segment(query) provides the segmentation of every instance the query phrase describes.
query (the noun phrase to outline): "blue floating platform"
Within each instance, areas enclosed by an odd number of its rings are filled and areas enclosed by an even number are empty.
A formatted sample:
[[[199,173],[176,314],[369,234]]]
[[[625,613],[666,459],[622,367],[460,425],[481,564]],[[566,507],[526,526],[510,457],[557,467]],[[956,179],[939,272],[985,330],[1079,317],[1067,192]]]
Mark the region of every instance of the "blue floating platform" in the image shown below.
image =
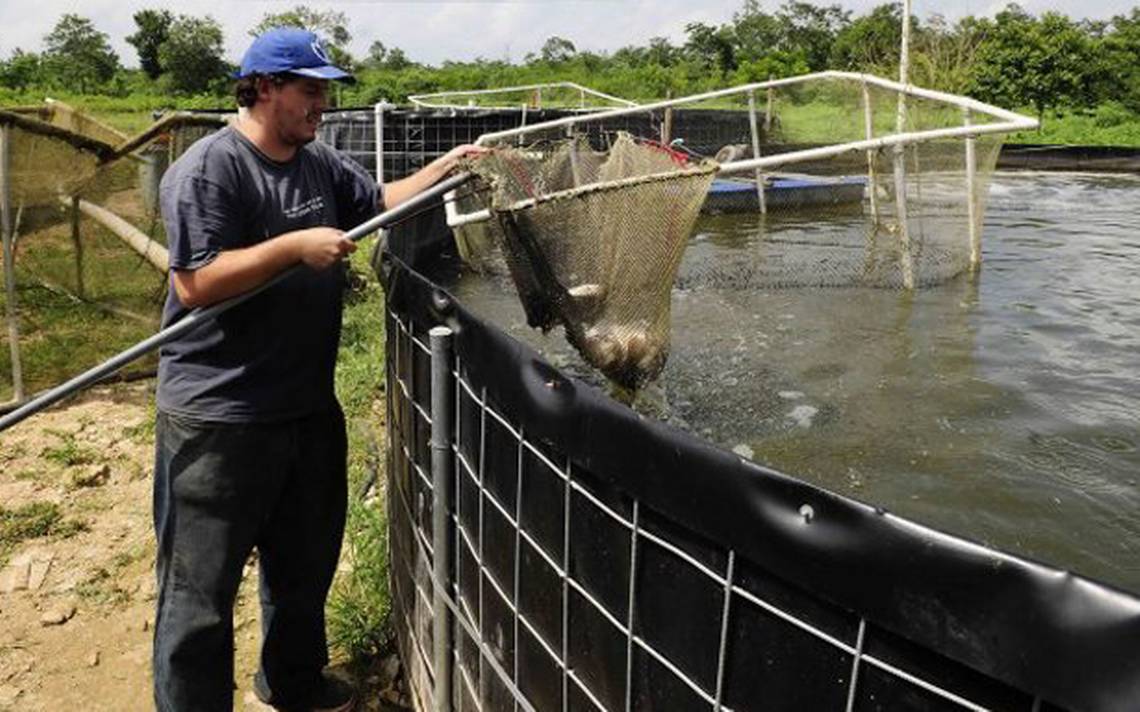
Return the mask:
[[[794,177],[769,177],[765,182],[764,190],[766,206],[769,212],[775,209],[820,207],[842,205],[855,205],[862,202],[867,181],[862,176],[836,177],[822,177],[798,176]],[[709,213],[736,212],[755,212],[759,210],[759,205],[755,181],[747,179],[714,179],[701,211]]]

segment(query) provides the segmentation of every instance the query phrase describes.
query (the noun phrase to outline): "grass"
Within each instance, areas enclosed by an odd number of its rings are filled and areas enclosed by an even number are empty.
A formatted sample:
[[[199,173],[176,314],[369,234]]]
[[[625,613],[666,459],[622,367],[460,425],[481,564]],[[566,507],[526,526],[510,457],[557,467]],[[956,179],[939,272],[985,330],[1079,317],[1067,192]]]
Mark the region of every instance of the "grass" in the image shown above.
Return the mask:
[[[74,434],[52,430],[47,432],[58,439],[58,444],[44,449],[41,454],[43,458],[64,466],[71,466],[95,463],[99,454],[78,444]]]
[[[369,239],[352,257],[351,264],[353,286],[346,301],[336,381],[337,393],[345,412],[349,443],[349,506],[342,560],[348,564],[335,581],[326,609],[330,644],[341,656],[356,661],[386,652],[391,645],[387,523],[382,497],[365,502],[364,489],[382,491],[381,466],[378,443],[383,441],[382,403],[384,396],[384,366],[383,291],[367,263],[373,240]]]
[[[1067,145],[1140,146],[1140,115],[1132,112],[1116,102],[1108,102],[1093,109],[1083,110],[1068,110],[1047,113],[1043,118],[1040,130],[1016,133],[1009,137],[1008,143],[1062,144]],[[1026,110],[1022,112],[1032,115],[1032,111]]]
[[[21,542],[32,539],[48,537],[59,538],[67,538],[87,529],[86,524],[77,520],[66,519],[57,504],[46,502],[34,502],[11,510],[0,505],[0,559],[4,559]]]

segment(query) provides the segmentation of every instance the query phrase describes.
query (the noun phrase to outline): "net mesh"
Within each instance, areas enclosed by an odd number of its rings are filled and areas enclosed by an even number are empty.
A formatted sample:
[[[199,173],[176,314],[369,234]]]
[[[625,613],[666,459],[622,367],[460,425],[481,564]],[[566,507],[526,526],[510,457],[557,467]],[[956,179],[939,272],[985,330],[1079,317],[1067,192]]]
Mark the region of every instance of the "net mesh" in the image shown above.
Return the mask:
[[[526,148],[500,148],[470,167],[490,185],[490,205],[497,219],[497,233],[488,240],[490,229],[480,227],[464,248],[468,255],[488,248],[497,236],[531,325],[545,330],[562,323],[568,339],[587,361],[618,383],[633,389],[656,376],[663,367],[669,351],[670,293],[684,249],[716,169],[714,161],[695,162],[660,145],[638,141],[623,132],[606,151],[595,151],[586,140],[569,139]]]

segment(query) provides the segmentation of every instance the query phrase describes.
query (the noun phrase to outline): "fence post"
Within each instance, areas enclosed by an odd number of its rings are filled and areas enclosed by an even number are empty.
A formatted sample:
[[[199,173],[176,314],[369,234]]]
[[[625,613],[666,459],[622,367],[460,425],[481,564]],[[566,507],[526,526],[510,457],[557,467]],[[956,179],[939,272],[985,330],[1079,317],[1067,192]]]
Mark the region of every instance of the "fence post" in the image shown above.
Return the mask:
[[[980,230],[976,188],[976,139],[972,136],[968,136],[965,141],[966,181],[967,192],[968,232],[970,243],[970,268],[976,270],[980,264],[981,259]],[[966,108],[963,112],[965,125],[972,125],[971,112]]]
[[[452,620],[446,597],[450,595],[452,559],[450,529],[451,494],[454,486],[454,464],[452,450],[453,414],[453,400],[451,396],[453,359],[452,344],[452,330],[445,326],[436,326],[429,331],[431,352],[431,433],[433,508],[433,664],[435,676],[433,696],[435,712],[450,712],[452,677]]]
[[[8,335],[10,347],[14,402],[22,402],[25,396],[20,351],[14,268],[13,223],[11,212],[10,129],[9,125],[1,125],[0,130],[0,219],[2,235]]]
[[[760,153],[759,132],[756,112],[755,91],[750,89],[748,93],[748,101],[750,124],[750,128],[753,158],[760,158]],[[758,169],[754,173],[759,210],[761,214],[766,214],[766,203],[764,191],[764,180],[763,173]],[[769,95],[769,105],[772,99]]]

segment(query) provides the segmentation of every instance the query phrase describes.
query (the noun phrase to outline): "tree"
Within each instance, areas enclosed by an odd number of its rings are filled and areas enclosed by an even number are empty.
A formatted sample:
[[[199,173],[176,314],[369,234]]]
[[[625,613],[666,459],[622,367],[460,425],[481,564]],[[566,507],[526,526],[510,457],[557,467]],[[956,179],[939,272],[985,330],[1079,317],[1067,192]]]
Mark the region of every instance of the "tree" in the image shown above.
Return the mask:
[[[385,45],[381,42],[377,40],[372,42],[369,48],[368,55],[365,61],[369,66],[378,67],[383,66],[386,60],[388,51]]]
[[[722,77],[735,70],[737,65],[733,40],[733,32],[730,26],[713,27],[704,23],[697,22],[688,24],[684,27],[688,37],[685,47],[688,54],[707,69],[714,70]]]
[[[973,81],[973,92],[984,100],[1009,105],[1032,105],[1040,120],[1048,108],[1064,104],[1086,105],[1092,102],[1097,73],[1103,66],[1098,60],[1092,40],[1069,18],[1054,12],[1046,12],[1038,19],[1034,19],[1018,6],[1010,4],[995,16],[993,31],[978,51]]]
[[[211,17],[200,18],[181,14],[170,24],[168,37],[159,48],[159,58],[172,89],[182,93],[200,93],[209,89],[212,84],[226,75],[228,67],[223,59],[223,33],[219,24]]]
[[[732,26],[733,41],[739,61],[748,63],[759,61],[780,47],[783,41],[781,23],[775,16],[763,11],[758,0],[746,0],[743,9],[734,15]]]
[[[658,36],[650,38],[648,47],[644,56],[647,62],[665,67],[673,66],[679,62],[681,53],[678,48],[672,45],[667,38]]]
[[[410,67],[414,66],[414,62],[409,59],[401,48],[395,47],[388,51],[385,63],[385,68],[395,71],[401,71]]]
[[[781,6],[775,17],[779,27],[780,40],[777,48],[786,52],[802,52],[810,71],[820,71],[827,68],[833,45],[839,33],[849,25],[851,13],[842,9],[839,5],[819,6],[809,3],[786,0]]]
[[[1133,8],[1129,15],[1120,15],[1113,17],[1101,43],[1104,52],[1099,53],[1104,64],[1115,69],[1113,71],[1104,73],[1102,85],[1096,89],[1098,96],[1105,98],[1115,98],[1134,111],[1140,111],[1140,8]]]
[[[137,49],[141,68],[147,76],[156,80],[163,70],[159,60],[159,49],[168,37],[170,27],[174,19],[172,13],[167,10],[154,10],[144,9],[134,14],[133,19],[138,29],[135,33],[126,37],[126,41]]]
[[[575,46],[571,41],[561,37],[555,36],[550,36],[543,45],[540,51],[540,59],[549,64],[559,64],[573,59],[577,51]]]
[[[967,16],[951,27],[941,15],[935,14],[928,18],[924,26],[917,31],[912,42],[910,80],[917,85],[963,95],[969,92],[974,74],[977,54],[992,28],[991,20]]]
[[[89,19],[73,14],[64,14],[45,38],[44,66],[49,76],[64,87],[85,93],[110,80],[119,66],[118,57],[109,46],[107,34],[97,31]]]
[[[0,64],[0,85],[17,90],[23,90],[42,81],[42,63],[41,58],[37,53],[27,52],[17,47],[8,60]]]
[[[292,9],[281,13],[267,13],[262,19],[249,33],[254,37],[274,27],[297,27],[311,31],[318,35],[332,62],[343,69],[351,71],[355,63],[347,48],[353,38],[347,28],[348,20],[344,13],[331,10],[315,10],[299,4]]]
[[[895,2],[877,6],[869,13],[856,19],[838,33],[833,44],[831,56],[831,65],[838,69],[873,70],[884,71],[897,66],[901,41],[901,6]]]

